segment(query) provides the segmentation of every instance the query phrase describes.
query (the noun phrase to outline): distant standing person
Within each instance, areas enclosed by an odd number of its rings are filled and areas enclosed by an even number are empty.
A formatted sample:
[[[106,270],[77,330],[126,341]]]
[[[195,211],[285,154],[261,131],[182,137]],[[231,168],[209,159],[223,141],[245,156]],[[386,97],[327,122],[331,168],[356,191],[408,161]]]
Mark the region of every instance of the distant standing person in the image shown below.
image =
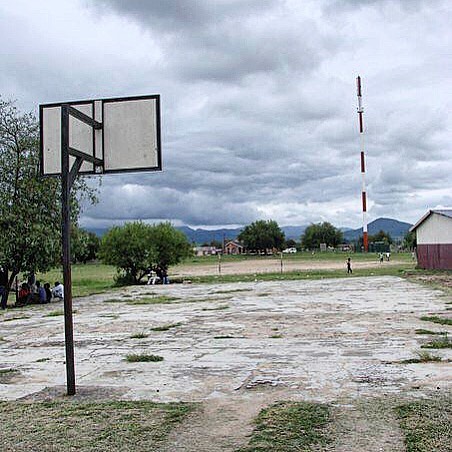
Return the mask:
[[[52,290],[52,294],[54,298],[58,298],[61,302],[64,298],[64,285],[57,281],[55,284],[54,288]]]
[[[347,268],[347,274],[351,274],[352,273],[351,262],[351,258],[348,258],[346,262]]]
[[[164,265],[161,270],[162,272],[162,284],[169,284],[168,273],[167,274],[167,269]]]

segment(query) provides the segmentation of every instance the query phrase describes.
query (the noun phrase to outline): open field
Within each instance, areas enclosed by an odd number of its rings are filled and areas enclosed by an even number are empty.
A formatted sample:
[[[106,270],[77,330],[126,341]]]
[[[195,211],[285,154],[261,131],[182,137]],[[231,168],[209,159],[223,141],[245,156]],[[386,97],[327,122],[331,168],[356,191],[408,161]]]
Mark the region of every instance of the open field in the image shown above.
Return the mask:
[[[433,359],[416,360],[424,345],[437,338],[433,332],[452,333],[452,325],[421,320],[421,317],[447,319],[451,316],[447,309],[450,298],[443,292],[391,276],[377,276],[318,280],[253,281],[237,283],[127,287],[108,293],[75,299],[74,308],[77,382],[81,391],[77,403],[107,400],[148,401],[159,403],[197,402],[193,412],[168,426],[160,413],[164,437],[154,451],[256,451],[268,437],[261,429],[276,428],[277,418],[297,420],[294,426],[312,424],[314,443],[296,449],[266,448],[270,450],[307,450],[347,452],[406,451],[406,433],[422,425],[431,444],[439,444],[438,448],[410,450],[449,451],[451,412],[434,408],[448,405],[452,384],[452,349],[427,350]],[[8,412],[21,418],[21,405],[62,398],[65,383],[63,323],[61,316],[49,316],[56,304],[7,311],[0,316],[0,346],[2,357],[0,373],[0,400],[9,401]],[[422,420],[414,403],[432,400],[431,411],[439,421]],[[271,416],[261,413],[262,425],[253,423],[261,411],[279,402],[286,400],[289,413],[270,410]],[[312,417],[299,402],[325,407]],[[126,361],[130,354],[164,358],[160,360]],[[281,437],[288,437],[282,422]],[[130,446],[121,450],[147,450]],[[415,334],[422,329],[433,334]],[[294,437],[301,444],[307,439]],[[10,450],[28,450],[11,446]]]
[[[250,256],[224,256],[221,261],[221,275],[259,274],[303,271],[333,271],[342,270],[345,274],[346,268],[346,261],[350,254],[344,253],[301,253],[289,255],[283,255],[282,264],[279,256],[260,257]],[[415,268],[410,254],[402,253],[394,255],[389,262],[380,263],[375,254],[364,254],[358,253],[352,255],[352,268],[356,271],[373,269],[386,271],[390,268]],[[195,276],[220,275],[218,258],[212,257],[196,258],[191,262],[177,266],[172,271],[175,277],[182,276],[186,277]]]
[[[280,258],[276,256],[222,256],[220,275],[217,256],[195,257],[178,266],[170,268],[170,277],[172,281],[180,282],[186,279],[201,283],[241,282],[254,281],[257,277],[262,280],[289,279],[287,280],[329,278],[345,276],[345,263],[348,253],[318,253],[313,255],[309,253],[300,253],[289,255],[284,255],[282,271]],[[87,264],[76,264],[72,266],[73,296],[77,297],[89,295],[117,289],[114,279],[116,272],[115,267],[94,263]],[[414,264],[409,253],[400,253],[393,256],[390,262],[379,263],[373,254],[358,254],[352,254],[353,276],[400,275],[404,272],[414,270]],[[52,283],[58,280],[62,281],[62,269],[54,269],[48,273],[36,275],[39,280]],[[12,294],[9,299],[14,303],[14,298]]]

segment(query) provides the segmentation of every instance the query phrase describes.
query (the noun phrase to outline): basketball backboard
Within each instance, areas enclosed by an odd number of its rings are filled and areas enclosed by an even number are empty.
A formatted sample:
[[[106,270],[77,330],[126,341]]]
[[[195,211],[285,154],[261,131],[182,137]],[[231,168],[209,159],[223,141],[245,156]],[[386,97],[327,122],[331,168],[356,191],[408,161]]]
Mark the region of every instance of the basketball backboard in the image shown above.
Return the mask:
[[[111,173],[141,171],[152,171],[161,170],[160,98],[159,95],[79,101],[40,105],[41,163],[41,175],[54,176],[61,174],[61,127],[62,106],[66,104],[101,124],[100,128],[95,128],[72,114],[69,119],[69,146],[72,151],[70,157],[70,167],[75,160],[74,153],[79,152],[97,158],[96,163],[84,160],[79,172],[83,174]]]

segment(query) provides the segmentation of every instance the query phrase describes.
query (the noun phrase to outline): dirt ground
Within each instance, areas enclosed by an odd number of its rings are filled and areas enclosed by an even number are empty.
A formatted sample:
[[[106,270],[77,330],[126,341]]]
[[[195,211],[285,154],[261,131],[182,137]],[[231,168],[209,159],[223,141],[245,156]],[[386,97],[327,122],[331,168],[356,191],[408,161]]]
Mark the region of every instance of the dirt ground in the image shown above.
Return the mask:
[[[414,334],[417,328],[452,332],[452,327],[420,321],[421,315],[447,315],[445,293],[390,276],[312,281],[279,281],[229,284],[149,286],[127,288],[118,292],[81,298],[74,301],[74,320],[77,382],[81,393],[90,399],[93,393],[89,388],[104,388],[104,395],[128,400],[177,401],[202,401],[203,411],[193,416],[170,436],[165,451],[232,451],[245,444],[252,427],[252,420],[262,407],[279,400],[302,400],[326,402],[333,404],[337,441],[327,450],[354,452],[371,451],[403,452],[402,439],[390,408],[368,403],[373,399],[416,398],[427,396],[433,391],[450,391],[452,384],[452,351],[448,349],[435,351],[444,361],[416,364],[400,364],[401,360],[414,357],[427,338]],[[49,388],[64,388],[65,380],[63,316],[47,316],[62,305],[34,306],[25,311],[12,310],[0,316],[0,337],[1,369],[12,369],[8,377],[0,380],[0,400],[31,399],[36,400],[49,398]],[[128,353],[150,353],[162,356],[164,361],[129,363],[124,360]],[[173,297],[167,303],[131,305],[130,300],[154,296]],[[131,335],[142,332],[149,336],[134,340]],[[163,331],[151,330],[165,325],[169,328]],[[122,302],[105,302],[113,298]]]
[[[281,271],[281,264],[280,259],[276,258],[270,259],[248,259],[243,261],[221,262],[221,274],[228,275],[232,274],[277,273]],[[300,270],[300,271],[309,270],[346,270],[346,260],[344,256],[344,262],[339,262],[327,260],[323,261],[291,260],[283,259],[283,271],[288,272]],[[211,263],[205,264],[199,264],[194,265],[182,264],[172,269],[172,276],[178,277],[183,276],[187,277],[194,276],[219,275],[219,267],[217,262]],[[386,261],[380,264],[378,261],[372,262],[352,261],[352,268],[357,269],[372,268],[382,266],[394,266],[406,263],[406,261],[397,260],[397,257],[388,262]]]

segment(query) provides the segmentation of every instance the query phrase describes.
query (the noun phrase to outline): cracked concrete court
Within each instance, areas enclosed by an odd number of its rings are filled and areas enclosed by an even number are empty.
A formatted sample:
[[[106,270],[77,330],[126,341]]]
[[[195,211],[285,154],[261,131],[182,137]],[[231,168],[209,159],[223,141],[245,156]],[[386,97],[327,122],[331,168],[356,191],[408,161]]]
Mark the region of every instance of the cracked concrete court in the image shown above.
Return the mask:
[[[451,389],[451,363],[398,364],[393,362],[415,356],[426,337],[414,334],[417,328],[452,332],[451,327],[422,322],[421,315],[445,313],[444,294],[395,277],[375,277],[307,281],[283,281],[204,285],[182,285],[129,287],[112,293],[74,299],[74,322],[77,384],[83,387],[108,387],[121,393],[121,399],[164,401],[199,401],[236,395],[253,398],[263,391],[276,391],[279,398],[329,401],[344,397],[369,396],[436,389]],[[49,312],[62,308],[62,304],[54,304],[10,311],[0,316],[1,356],[0,368],[13,370],[0,380],[0,400],[12,400],[31,395],[49,387],[65,386],[63,316],[48,317]],[[152,353],[164,357],[164,361],[153,363],[128,363],[124,359],[129,353]],[[162,295],[175,298],[163,304],[128,304],[134,299]],[[451,349],[434,351],[445,359],[452,358]],[[141,332],[149,336],[139,339],[130,336]],[[170,326],[166,331],[156,331],[151,328]],[[123,301],[104,302],[113,298]]]

